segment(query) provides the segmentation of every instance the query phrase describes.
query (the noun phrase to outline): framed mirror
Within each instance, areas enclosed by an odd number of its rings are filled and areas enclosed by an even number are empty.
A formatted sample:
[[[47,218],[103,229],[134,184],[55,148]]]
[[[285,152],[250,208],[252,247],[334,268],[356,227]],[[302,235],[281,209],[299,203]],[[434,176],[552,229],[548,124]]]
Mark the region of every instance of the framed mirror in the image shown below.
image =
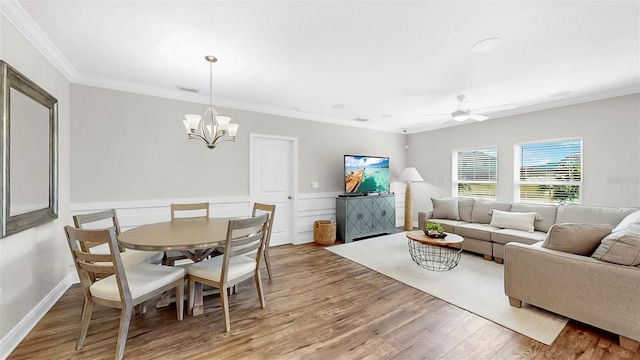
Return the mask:
[[[6,63],[0,59],[0,122],[0,167],[2,171],[0,178],[1,203],[0,210],[0,237],[5,237],[56,219],[58,215],[58,136],[57,99]]]

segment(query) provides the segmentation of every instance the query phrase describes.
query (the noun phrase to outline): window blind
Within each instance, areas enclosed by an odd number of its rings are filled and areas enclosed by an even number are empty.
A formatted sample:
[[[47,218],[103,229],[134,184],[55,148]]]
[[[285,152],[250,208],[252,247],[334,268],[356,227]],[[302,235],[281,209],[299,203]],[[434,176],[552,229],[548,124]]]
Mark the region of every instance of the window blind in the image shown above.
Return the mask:
[[[487,148],[471,149],[454,152],[453,155],[455,169],[453,181],[453,196],[464,196],[479,197],[491,199],[496,199],[497,177],[497,147],[489,147]]]
[[[566,140],[556,140],[517,145],[514,148],[516,168],[515,184],[516,194],[520,201],[529,202],[555,203],[559,202],[579,203],[581,196],[582,174],[582,139],[568,139]]]

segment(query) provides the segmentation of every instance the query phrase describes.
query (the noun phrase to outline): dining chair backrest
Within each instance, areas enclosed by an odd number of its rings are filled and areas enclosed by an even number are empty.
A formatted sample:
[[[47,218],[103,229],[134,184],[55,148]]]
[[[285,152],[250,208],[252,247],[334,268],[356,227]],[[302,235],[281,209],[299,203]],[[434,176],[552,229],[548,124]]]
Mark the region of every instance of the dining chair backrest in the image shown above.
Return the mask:
[[[126,277],[116,238],[116,230],[114,226],[106,229],[88,230],[75,228],[70,226],[66,226],[65,231],[70,249],[85,296],[90,296],[90,287],[96,280],[114,274],[120,284],[124,284],[124,288],[121,287],[121,300],[126,297],[128,290]],[[103,244],[107,244],[109,251],[108,253],[92,253],[86,250],[94,246]]]
[[[265,247],[268,247],[269,245],[274,218],[276,207],[276,205],[258,203],[254,203],[252,214],[252,218],[268,212],[269,216],[267,224],[267,228],[265,234],[266,237],[265,242]]]
[[[171,221],[181,218],[198,218],[200,217],[205,218],[209,218],[209,203],[203,203],[181,204],[171,204]]]
[[[273,227],[276,205],[259,203],[254,203],[252,214],[254,217],[260,214],[267,213],[269,214],[269,217],[265,234],[266,237],[264,243],[263,249],[264,258],[269,278],[272,279],[272,272],[270,258],[269,254],[269,250],[271,235]]]
[[[262,254],[269,215],[266,213],[258,216],[244,219],[235,219],[229,220],[223,261],[222,277],[221,282],[226,282],[228,269],[229,259],[236,256],[243,255],[254,257],[258,268]]]
[[[77,229],[103,229],[111,227],[114,227],[116,236],[117,237],[121,232],[119,223],[115,209],[111,209],[93,213],[77,215],[73,216],[74,224]],[[83,251],[88,252],[91,247],[102,245],[97,243],[81,242],[80,245]],[[118,246],[120,252],[124,251],[124,247]]]

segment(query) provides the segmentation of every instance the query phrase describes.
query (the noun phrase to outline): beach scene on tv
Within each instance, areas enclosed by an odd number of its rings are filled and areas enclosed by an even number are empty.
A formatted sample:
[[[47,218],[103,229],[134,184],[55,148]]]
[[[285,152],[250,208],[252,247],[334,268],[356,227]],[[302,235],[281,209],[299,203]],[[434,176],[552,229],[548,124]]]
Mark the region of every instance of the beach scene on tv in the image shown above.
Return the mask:
[[[389,192],[390,183],[389,174],[389,159],[381,157],[351,156],[345,156],[345,192],[350,193],[388,192]]]

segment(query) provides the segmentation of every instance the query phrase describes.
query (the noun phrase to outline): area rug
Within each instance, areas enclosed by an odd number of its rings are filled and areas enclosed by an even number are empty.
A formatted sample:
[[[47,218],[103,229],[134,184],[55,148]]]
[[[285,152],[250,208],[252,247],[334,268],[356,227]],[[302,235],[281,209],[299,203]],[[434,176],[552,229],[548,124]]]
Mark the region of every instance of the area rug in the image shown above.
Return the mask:
[[[325,248],[332,252],[445,301],[547,345],[552,343],[567,323],[569,319],[523,303],[523,308],[516,308],[509,305],[508,297],[504,293],[503,276],[504,266],[491,261],[485,260],[480,256],[463,252],[459,265],[450,271],[442,272],[435,272],[420,267],[412,261],[408,251],[407,239],[404,232],[372,238]]]

